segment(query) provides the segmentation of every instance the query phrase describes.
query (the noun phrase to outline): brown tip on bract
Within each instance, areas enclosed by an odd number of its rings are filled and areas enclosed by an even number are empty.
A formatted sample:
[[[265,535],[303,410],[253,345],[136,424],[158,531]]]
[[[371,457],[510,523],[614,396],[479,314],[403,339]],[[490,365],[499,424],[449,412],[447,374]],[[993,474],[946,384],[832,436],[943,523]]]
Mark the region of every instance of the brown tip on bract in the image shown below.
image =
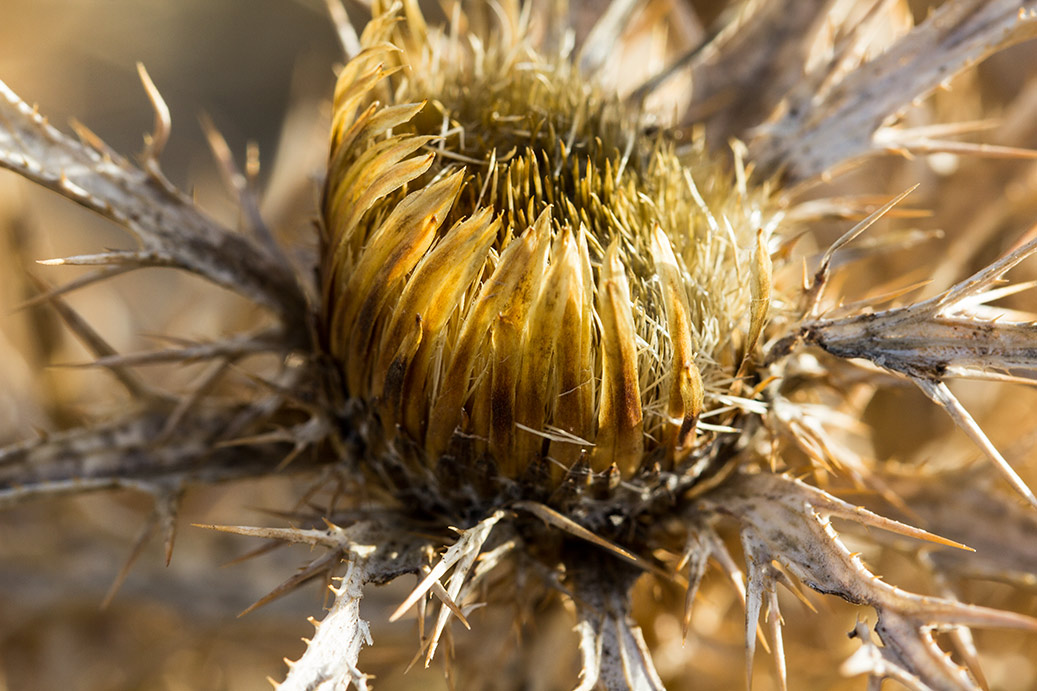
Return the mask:
[[[739,376],[743,374],[751,361],[757,344],[764,327],[769,309],[771,296],[772,264],[763,229],[758,229],[756,236],[756,245],[750,275],[751,301],[750,306],[750,326],[744,351],[742,363],[739,369]]]
[[[625,478],[632,476],[639,467],[642,459],[644,441],[636,346],[636,332],[633,320],[633,309],[625,267],[620,256],[619,240],[614,240],[607,250],[599,279],[597,310],[601,325],[602,375],[596,446],[592,454],[592,468],[599,473],[615,463]]]
[[[662,285],[669,335],[672,351],[671,381],[667,411],[671,427],[668,431],[670,451],[675,460],[690,447],[698,417],[702,411],[704,403],[704,391],[702,378],[694,358],[695,353],[690,324],[691,312],[686,285],[669,239],[657,223],[652,230],[652,253],[656,271]]]

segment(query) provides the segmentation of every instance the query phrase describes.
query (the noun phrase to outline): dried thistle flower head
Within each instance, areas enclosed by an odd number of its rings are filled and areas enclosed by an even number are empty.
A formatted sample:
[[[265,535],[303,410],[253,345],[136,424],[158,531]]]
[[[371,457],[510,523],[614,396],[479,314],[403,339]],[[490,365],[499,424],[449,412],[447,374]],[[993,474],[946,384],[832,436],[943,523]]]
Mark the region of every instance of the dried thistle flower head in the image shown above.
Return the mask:
[[[348,56],[335,87],[318,250],[300,273],[258,220],[248,236],[219,227],[166,179],[158,160],[169,133],[168,109],[144,70],[140,72],[158,117],[140,168],[117,155],[83,127],[72,141],[0,83],[0,164],[110,218],[137,235],[141,248],[50,261],[108,267],[41,294],[137,402],[123,417],[0,449],[0,504],[65,492],[130,486],[154,495],[157,507],[140,540],[162,525],[169,560],[179,499],[187,485],[293,471],[310,483],[283,528],[207,527],[322,549],[257,606],[322,575],[335,599],[279,689],[369,688],[362,648],[382,638],[359,614],[366,588],[410,573],[419,580],[386,620],[417,616],[417,659],[443,658],[464,688],[661,689],[705,682],[707,662],[696,652],[676,653],[675,639],[723,638],[730,604],[746,653],[749,686],[758,642],[774,657],[774,685],[785,688],[787,646],[795,685],[809,676],[807,642],[784,635],[778,584],[811,606],[834,594],[862,610],[839,624],[860,646],[840,669],[876,688],[887,678],[919,690],[987,687],[971,628],[1037,631],[1031,616],[958,602],[954,581],[981,578],[1031,585],[1037,569],[1037,503],[1023,470],[1004,458],[945,382],[956,377],[1031,383],[1037,364],[1033,315],[989,306],[1027,286],[998,284],[1037,247],[1029,236],[951,287],[923,300],[905,280],[845,301],[835,290],[853,260],[890,254],[910,240],[892,235],[865,244],[857,236],[900,205],[911,189],[890,199],[801,201],[802,186],[878,147],[1028,157],[1029,151],[938,141],[942,127],[911,128],[890,118],[967,64],[1037,32],[1032,6],[998,0],[948,2],[913,29],[905,2],[761,3],[720,19],[718,28],[636,89],[617,89],[605,65],[634,17],[660,38],[667,18],[617,0],[589,28],[563,3],[471,3],[436,28],[411,1],[372,4],[370,21],[359,38],[345,18],[338,25]],[[268,323],[223,341],[123,356],[65,303],[62,294],[124,270],[170,265],[195,273],[267,309]],[[869,407],[900,378],[939,404],[990,462],[980,469],[883,461],[863,429]],[[546,612],[560,601],[580,656],[569,669],[549,669],[527,643],[509,660],[454,654],[451,621],[506,639],[511,631],[551,641]],[[158,392],[138,377],[136,366],[160,361],[216,363],[194,390]],[[672,123],[647,104],[683,64],[692,70],[691,101]],[[909,554],[933,583],[901,590],[876,577],[892,553]],[[817,221],[839,216],[844,235],[825,249]],[[276,372],[247,361],[255,352],[277,355]],[[247,372],[245,386],[225,383],[230,363]],[[732,588],[705,578],[709,563],[718,564]],[[243,208],[255,211],[250,189],[238,184]],[[241,178],[225,155],[226,178]]]
[[[659,468],[687,468],[689,455],[713,435],[695,436],[698,418],[730,403],[740,389],[739,368],[753,357],[770,300],[769,240],[779,216],[762,190],[749,190],[706,154],[702,139],[681,146],[665,133],[649,134],[641,111],[585,79],[566,58],[537,54],[518,25],[495,31],[481,48],[386,14],[375,19],[362,38],[363,51],[342,70],[336,90],[331,156],[324,205],[326,234],[321,273],[324,319],[329,352],[341,364],[347,396],[363,399],[382,424],[375,434],[414,464],[445,470],[459,479],[482,462],[507,479],[528,479],[543,495],[560,481],[584,485],[605,472],[627,480]]]

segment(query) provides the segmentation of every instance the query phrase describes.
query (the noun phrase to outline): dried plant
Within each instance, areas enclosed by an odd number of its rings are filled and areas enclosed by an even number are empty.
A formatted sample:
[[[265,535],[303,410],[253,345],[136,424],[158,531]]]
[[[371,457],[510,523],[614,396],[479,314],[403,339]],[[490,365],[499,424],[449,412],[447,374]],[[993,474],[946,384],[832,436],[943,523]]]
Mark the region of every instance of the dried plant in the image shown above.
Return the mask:
[[[309,488],[281,513],[282,527],[204,526],[217,531],[315,547],[315,555],[257,607],[317,577],[329,583],[333,602],[278,689],[369,688],[362,649],[377,644],[384,623],[362,619],[359,603],[372,586],[412,574],[419,580],[385,619],[417,618],[417,643],[396,664],[444,658],[451,683],[463,688],[687,689],[712,673],[693,643],[721,633],[697,613],[733,614],[715,601],[736,594],[750,686],[757,643],[770,650],[777,687],[803,687],[806,642],[784,636],[778,584],[813,609],[834,595],[859,607],[857,622],[829,614],[860,646],[840,669],[875,690],[888,678],[914,689],[987,688],[972,628],[1004,628],[1035,636],[1037,620],[1021,612],[964,603],[965,583],[1004,580],[1022,593],[1037,577],[1037,500],[1027,483],[1027,429],[1006,459],[947,383],[964,378],[1031,385],[1037,364],[1034,316],[1005,302],[1032,284],[1004,277],[1037,249],[1032,231],[971,272],[952,254],[928,270],[944,283],[928,298],[909,271],[882,273],[919,235],[873,230],[879,219],[909,216],[909,187],[891,198],[818,196],[819,185],[871,154],[994,156],[1022,163],[1032,152],[951,138],[974,129],[967,123],[919,123],[912,105],[982,59],[1037,34],[1037,8],[1032,3],[953,0],[913,25],[905,2],[752,2],[723,14],[699,41],[674,29],[690,11],[679,3],[614,1],[590,22],[582,4],[505,2],[454,6],[441,26],[427,20],[415,2],[376,2],[359,36],[338,4],[329,2],[347,57],[333,94],[331,136],[313,252],[276,241],[257,212],[255,194],[214,130],[209,134],[251,232],[235,232],[215,222],[166,179],[159,162],[170,131],[169,109],[141,67],[157,121],[138,166],[80,125],[70,138],[0,83],[0,164],[128,229],[139,247],[47,260],[43,264],[99,267],[56,289],[38,280],[33,305],[48,304],[131,397],[124,412],[0,449],[0,505],[119,487],[145,492],[155,503],[133,554],[160,528],[169,561],[182,496],[192,486],[274,475],[297,475]],[[134,269],[176,267],[231,291],[264,310],[244,330],[207,343],[180,341],[160,350],[120,354],[64,300],[69,292]],[[906,382],[942,409],[988,462],[973,468],[960,440],[947,431],[894,462],[878,449],[901,431],[867,417]],[[547,668],[534,652],[560,602],[575,630],[579,669]],[[510,662],[456,652],[451,620],[501,638],[526,632]],[[158,388],[138,374],[145,365],[213,363],[185,392]],[[912,558],[916,594],[879,578],[898,555]],[[690,643],[675,664],[667,621]],[[623,53],[651,66],[643,75],[616,62]],[[955,247],[988,252],[983,238]],[[836,218],[842,237],[825,239]],[[726,578],[706,577],[711,562]]]

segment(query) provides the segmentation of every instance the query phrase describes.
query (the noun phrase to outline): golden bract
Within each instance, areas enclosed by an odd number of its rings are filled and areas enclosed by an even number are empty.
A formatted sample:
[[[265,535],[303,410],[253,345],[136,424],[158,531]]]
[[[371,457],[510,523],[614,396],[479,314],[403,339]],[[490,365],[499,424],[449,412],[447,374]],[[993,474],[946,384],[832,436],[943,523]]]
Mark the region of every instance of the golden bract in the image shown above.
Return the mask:
[[[699,142],[685,144],[646,132],[645,116],[578,77],[568,60],[539,56],[525,43],[521,25],[481,43],[431,33],[416,16],[403,23],[387,12],[370,23],[361,40],[365,50],[344,67],[336,88],[331,156],[323,209],[325,228],[322,280],[326,344],[341,369],[348,396],[365,402],[381,418],[380,433],[423,449],[424,463],[490,458],[501,474],[513,478],[550,473],[556,483],[575,467],[600,472],[615,467],[627,479],[645,469],[680,465],[712,427],[699,419],[731,405],[740,369],[757,344],[770,301],[770,263],[767,246],[778,217],[761,192],[752,192],[706,157]]]

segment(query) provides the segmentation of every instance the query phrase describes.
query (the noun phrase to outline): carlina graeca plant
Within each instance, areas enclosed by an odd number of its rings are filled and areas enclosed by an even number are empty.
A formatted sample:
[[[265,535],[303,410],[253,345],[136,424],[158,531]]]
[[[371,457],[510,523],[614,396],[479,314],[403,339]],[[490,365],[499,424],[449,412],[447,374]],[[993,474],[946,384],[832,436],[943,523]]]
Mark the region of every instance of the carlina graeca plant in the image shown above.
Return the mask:
[[[166,529],[168,558],[180,497],[189,485],[295,472],[312,480],[284,528],[207,526],[217,530],[321,548],[272,598],[314,577],[328,577],[334,601],[278,689],[369,688],[360,649],[377,644],[359,606],[369,586],[413,574],[418,582],[387,619],[417,618],[417,655],[425,663],[449,653],[450,620],[478,628],[482,609],[514,608],[520,629],[546,600],[561,599],[572,614],[581,668],[571,679],[550,678],[547,688],[657,689],[695,686],[685,669],[664,679],[632,608],[645,583],[684,594],[677,616],[685,637],[699,637],[694,618],[708,564],[718,564],[744,604],[745,683],[751,684],[756,645],[768,647],[779,688],[787,687],[779,584],[813,608],[817,593],[838,596],[870,613],[846,625],[861,647],[841,668],[875,690],[888,678],[912,689],[974,689],[986,686],[971,628],[1037,629],[1037,618],[958,601],[953,585],[959,578],[1033,579],[1037,573],[1037,497],[948,386],[954,378],[1030,383],[1037,366],[1037,332],[1028,314],[990,305],[1028,287],[1004,276],[1037,249],[1032,232],[978,270],[924,298],[916,284],[844,299],[835,291],[857,262],[899,250],[909,239],[862,236],[878,219],[897,213],[914,187],[880,202],[805,199],[804,189],[876,150],[1028,157],[1031,152],[940,138],[959,132],[954,125],[909,126],[896,116],[958,72],[1037,31],[1034,3],[962,0],[944,3],[912,27],[902,2],[753,3],[722,15],[713,29],[636,88],[620,91],[613,57],[635,21],[665,27],[664,3],[612,2],[588,28],[566,3],[455,4],[437,26],[414,3],[374,3],[359,36],[338,4],[330,2],[347,55],[333,94],[330,148],[317,228],[320,248],[301,269],[269,234],[241,235],[217,225],[166,179],[158,161],[169,132],[168,108],[142,68],[157,123],[139,167],[80,126],[77,140],[63,134],[5,86],[0,101],[0,164],[109,218],[132,232],[140,247],[43,262],[102,268],[41,294],[137,403],[122,419],[59,432],[0,450],[0,504],[123,486],[154,494],[152,525]],[[270,312],[266,326],[219,341],[135,354],[118,354],[62,298],[68,291],[131,269],[159,266],[181,268],[237,293]],[[909,382],[948,414],[988,461],[979,471],[881,462],[857,442],[865,408],[883,389]],[[888,584],[848,545],[852,539],[915,555],[939,590],[919,595]],[[136,368],[156,361],[217,363],[201,387],[183,394],[154,390],[139,379]],[[214,395],[229,368],[256,353],[278,354],[281,367],[236,396]],[[822,252],[807,251],[818,217],[860,218]],[[684,75],[690,69],[691,95],[674,118],[654,104]],[[526,689],[519,677],[496,685]]]

